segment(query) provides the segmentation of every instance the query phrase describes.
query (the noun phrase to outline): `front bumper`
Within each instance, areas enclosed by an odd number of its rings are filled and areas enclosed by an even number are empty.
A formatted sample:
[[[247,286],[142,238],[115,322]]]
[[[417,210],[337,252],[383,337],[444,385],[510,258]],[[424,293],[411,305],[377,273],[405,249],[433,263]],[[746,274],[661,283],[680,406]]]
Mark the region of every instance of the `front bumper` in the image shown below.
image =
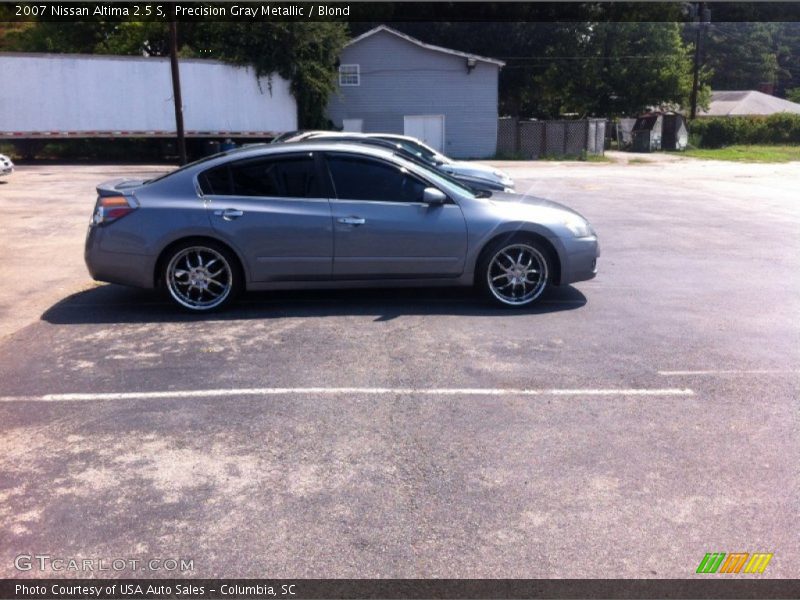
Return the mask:
[[[597,261],[600,255],[600,247],[596,236],[576,238],[561,241],[563,248],[563,252],[561,256],[561,270],[560,285],[593,279],[597,274]]]

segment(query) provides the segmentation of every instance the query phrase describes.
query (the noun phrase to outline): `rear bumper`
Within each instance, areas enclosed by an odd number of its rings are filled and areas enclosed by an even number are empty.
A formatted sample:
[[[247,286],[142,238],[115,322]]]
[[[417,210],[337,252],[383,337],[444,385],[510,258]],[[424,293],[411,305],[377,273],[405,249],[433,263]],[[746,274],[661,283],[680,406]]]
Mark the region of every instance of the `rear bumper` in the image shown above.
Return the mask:
[[[85,262],[90,275],[95,280],[143,288],[155,288],[154,273],[154,257],[147,255],[114,252],[110,252],[102,249],[102,240],[104,232],[102,227],[90,227],[87,233],[84,255]]]
[[[564,251],[562,259],[560,285],[593,279],[597,273],[597,261],[600,255],[600,248],[596,236],[582,238],[576,238],[569,240],[561,240],[564,246]]]

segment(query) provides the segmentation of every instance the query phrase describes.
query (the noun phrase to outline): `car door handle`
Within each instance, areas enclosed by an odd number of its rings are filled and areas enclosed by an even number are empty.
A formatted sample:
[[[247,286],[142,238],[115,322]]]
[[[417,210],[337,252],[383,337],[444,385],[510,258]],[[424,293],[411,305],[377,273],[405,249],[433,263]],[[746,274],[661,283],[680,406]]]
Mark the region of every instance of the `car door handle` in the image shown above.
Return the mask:
[[[230,221],[239,218],[245,213],[241,210],[233,209],[218,210],[214,211],[215,216],[222,216],[226,220]]]
[[[344,224],[357,226],[362,225],[366,223],[366,219],[358,217],[343,217],[338,219],[338,222]]]

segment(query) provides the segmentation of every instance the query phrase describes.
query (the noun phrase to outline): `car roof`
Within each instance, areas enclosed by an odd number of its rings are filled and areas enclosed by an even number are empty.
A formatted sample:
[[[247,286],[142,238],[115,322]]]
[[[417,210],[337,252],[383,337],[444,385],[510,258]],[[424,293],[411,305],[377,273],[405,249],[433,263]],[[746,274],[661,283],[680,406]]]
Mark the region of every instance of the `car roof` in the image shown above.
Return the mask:
[[[281,136],[281,138],[273,141],[273,143],[302,141],[308,139],[313,139],[325,137],[330,138],[346,136],[352,136],[367,137],[363,134],[358,132],[330,131],[326,130],[306,130],[293,133],[292,135]]]
[[[298,142],[319,143],[331,142],[335,141],[341,143],[350,143],[362,145],[365,144],[377,146],[391,147],[396,149],[399,148],[399,144],[390,140],[379,138],[366,136],[362,134],[353,135],[345,133],[334,135],[323,135],[305,138]],[[289,143],[298,143],[296,142],[286,142]]]
[[[284,154],[320,151],[339,151],[386,159],[403,159],[397,153],[388,148],[352,142],[320,141],[287,142],[256,144],[227,151],[213,155],[186,165],[147,182],[153,184],[169,181],[175,181],[174,177],[186,177],[193,178],[200,173],[226,164],[230,162]]]
[[[219,160],[213,160],[214,166],[234,159],[238,160],[278,154],[311,151],[331,150],[346,151],[370,155],[384,158],[393,156],[394,152],[390,149],[375,145],[367,145],[356,142],[318,139],[304,140],[296,142],[283,142],[253,145],[239,148],[222,153],[216,156]],[[206,161],[206,165],[211,166],[212,161]]]
[[[384,139],[392,139],[408,141],[417,142],[421,142],[417,138],[400,134],[386,133],[367,133],[369,134],[364,134],[366,137]]]

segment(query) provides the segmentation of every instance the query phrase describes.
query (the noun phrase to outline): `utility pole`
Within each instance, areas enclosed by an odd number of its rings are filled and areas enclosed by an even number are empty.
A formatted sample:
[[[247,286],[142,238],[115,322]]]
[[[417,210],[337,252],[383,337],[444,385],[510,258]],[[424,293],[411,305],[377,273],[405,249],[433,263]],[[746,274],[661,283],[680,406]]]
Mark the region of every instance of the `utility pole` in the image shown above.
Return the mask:
[[[186,164],[187,160],[183,115],[178,59],[177,52],[177,30],[174,12],[169,23],[170,49],[170,57],[172,81],[177,137],[177,143],[180,165]]]
[[[696,118],[697,106],[697,100],[699,84],[699,73],[702,60],[702,45],[704,40],[705,30],[710,22],[710,11],[704,2],[698,2],[695,7],[697,22],[697,30],[695,44],[693,71],[693,80],[690,103],[691,104],[690,119],[693,120]]]

